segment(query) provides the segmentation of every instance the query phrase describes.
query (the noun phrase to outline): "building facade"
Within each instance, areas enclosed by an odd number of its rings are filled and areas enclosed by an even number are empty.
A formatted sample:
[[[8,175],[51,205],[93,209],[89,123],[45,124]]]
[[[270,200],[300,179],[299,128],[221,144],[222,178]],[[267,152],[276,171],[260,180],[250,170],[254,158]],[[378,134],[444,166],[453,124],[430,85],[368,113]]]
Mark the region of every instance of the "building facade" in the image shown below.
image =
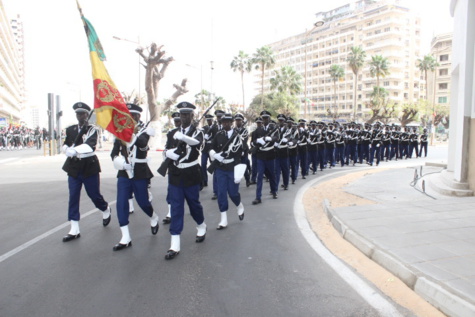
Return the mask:
[[[25,103],[25,78],[24,59],[23,30],[22,23],[19,17],[12,20],[7,17],[3,4],[0,0],[0,118],[6,118],[8,123],[19,124],[21,119]]]
[[[451,77],[450,77],[452,61],[452,33],[447,33],[445,34],[441,34],[434,37],[431,42],[431,47],[430,54],[434,57],[438,64],[434,72],[428,73],[428,81],[427,85],[428,91],[428,99],[431,104],[445,106],[449,107],[450,101]]]
[[[317,13],[315,27],[309,31],[268,45],[273,49],[276,65],[265,73],[265,93],[270,92],[270,78],[274,76],[274,71],[284,66],[291,66],[299,72],[304,80],[304,90],[299,97],[301,101],[300,114],[308,118],[325,117],[329,111],[341,118],[352,119],[356,114],[356,119],[362,119],[369,115],[370,110],[367,106],[377,79],[371,76],[368,63],[373,55],[381,55],[389,61],[389,75],[380,79],[380,84],[388,93],[388,100],[395,103],[413,103],[424,97],[424,82],[420,72],[416,65],[417,59],[420,55],[420,18],[416,16],[408,9],[399,5],[397,0],[377,1],[363,1],[353,2],[330,11]],[[356,94],[356,105],[354,105],[354,75],[347,62],[348,55],[352,46],[361,46],[366,53],[365,64],[358,74]],[[345,75],[337,84],[336,91],[329,72],[330,67],[335,64],[342,66],[345,70]]]

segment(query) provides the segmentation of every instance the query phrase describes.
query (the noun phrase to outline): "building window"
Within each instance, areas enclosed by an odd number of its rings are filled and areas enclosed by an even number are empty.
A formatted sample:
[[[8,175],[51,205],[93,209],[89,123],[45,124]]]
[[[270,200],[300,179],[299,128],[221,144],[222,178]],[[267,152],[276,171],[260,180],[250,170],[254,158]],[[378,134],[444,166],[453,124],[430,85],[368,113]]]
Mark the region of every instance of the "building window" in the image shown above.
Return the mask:
[[[381,30],[377,30],[373,33],[378,34],[382,33],[381,32]]]
[[[383,84],[385,86],[389,86],[389,81],[384,81]]]
[[[394,97],[398,97],[398,92],[394,92],[393,95]]]
[[[408,93],[404,93],[404,99],[408,99]]]
[[[448,75],[448,69],[440,69],[439,72],[439,76],[443,76]]]
[[[438,103],[447,103],[447,97],[438,97]]]
[[[448,61],[448,54],[443,54],[445,55],[440,55],[439,60],[440,61]]]
[[[394,81],[393,85],[394,83],[394,86],[398,86],[399,85],[398,81]]]
[[[388,27],[384,29],[384,32],[389,32],[390,31],[390,27]]]
[[[439,89],[442,90],[447,90],[448,88],[448,83],[440,83],[439,85]]]

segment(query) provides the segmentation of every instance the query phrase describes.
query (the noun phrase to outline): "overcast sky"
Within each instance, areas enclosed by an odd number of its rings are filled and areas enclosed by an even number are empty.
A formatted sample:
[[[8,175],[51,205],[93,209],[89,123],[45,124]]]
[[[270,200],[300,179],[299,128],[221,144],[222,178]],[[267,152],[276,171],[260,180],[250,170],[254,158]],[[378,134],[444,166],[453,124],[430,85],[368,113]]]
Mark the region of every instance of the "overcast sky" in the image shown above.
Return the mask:
[[[107,59],[106,66],[113,80],[121,91],[130,92],[138,87],[139,73],[138,56],[134,51],[138,44],[113,39],[113,35],[149,46],[152,41],[164,46],[168,56],[173,56],[176,61],[172,63],[160,85],[159,100],[168,98],[173,91],[172,84],[180,82],[182,78],[188,78],[190,92],[181,99],[194,101],[194,96],[202,87],[224,97],[228,103],[242,103],[240,75],[231,71],[229,64],[240,49],[251,55],[260,47],[286,37],[304,32],[312,27],[315,20],[315,13],[329,10],[349,2],[345,0],[322,1],[300,0],[273,2],[269,1],[243,0],[239,1],[211,0],[154,1],[148,0],[80,0],[84,15],[94,26],[104,48]],[[26,73],[29,103],[47,108],[47,94],[51,92],[61,96],[66,121],[73,119],[71,105],[80,100],[92,105],[92,77],[86,38],[75,0],[2,0],[9,19],[19,14],[25,26]],[[432,35],[453,31],[453,21],[449,12],[450,0],[414,0],[400,2],[419,13],[422,19],[422,53],[427,53]],[[253,80],[251,75],[247,75],[246,104],[257,93],[251,89]],[[211,72],[210,61],[214,61],[214,70]],[[144,91],[143,78],[140,89]],[[141,77],[145,74],[142,68]]]

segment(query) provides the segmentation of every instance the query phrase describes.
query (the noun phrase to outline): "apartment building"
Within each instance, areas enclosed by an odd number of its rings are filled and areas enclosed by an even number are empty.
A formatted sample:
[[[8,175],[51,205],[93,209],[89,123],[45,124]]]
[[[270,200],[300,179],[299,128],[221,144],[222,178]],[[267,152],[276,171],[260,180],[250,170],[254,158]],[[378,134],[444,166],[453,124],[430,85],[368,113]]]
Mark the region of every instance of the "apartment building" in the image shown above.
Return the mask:
[[[21,119],[21,115],[25,102],[24,58],[23,37],[23,29],[21,20],[18,17],[12,20],[7,17],[3,4],[0,0],[0,118],[6,118],[8,122],[19,123]]]
[[[452,66],[451,58],[452,54],[452,33],[447,33],[445,34],[441,34],[434,37],[431,42],[431,48],[430,53],[436,60],[439,66],[435,70],[434,72],[428,72],[428,101],[435,105],[437,104],[449,107],[450,105],[451,68]]]
[[[400,6],[397,0],[375,1],[362,0],[353,2],[326,12],[317,12],[315,27],[305,32],[268,45],[275,53],[276,65],[265,73],[266,93],[270,92],[270,79],[273,75],[273,71],[287,65],[296,69],[304,79],[304,90],[300,96],[301,104],[300,115],[310,118],[327,116],[329,110],[340,118],[351,119],[356,115],[356,119],[364,120],[371,112],[367,106],[377,79],[371,76],[367,62],[359,73],[356,94],[356,105],[354,105],[354,75],[347,62],[348,54],[352,46],[361,46],[366,53],[366,62],[371,61],[371,56],[380,55],[388,59],[390,75],[380,79],[380,86],[385,88],[391,101],[397,103],[410,103],[424,97],[423,80],[415,62],[420,55],[420,19],[407,8]],[[336,95],[334,91],[334,84],[330,76],[329,70],[332,64],[337,64],[345,68],[344,78],[337,82]]]

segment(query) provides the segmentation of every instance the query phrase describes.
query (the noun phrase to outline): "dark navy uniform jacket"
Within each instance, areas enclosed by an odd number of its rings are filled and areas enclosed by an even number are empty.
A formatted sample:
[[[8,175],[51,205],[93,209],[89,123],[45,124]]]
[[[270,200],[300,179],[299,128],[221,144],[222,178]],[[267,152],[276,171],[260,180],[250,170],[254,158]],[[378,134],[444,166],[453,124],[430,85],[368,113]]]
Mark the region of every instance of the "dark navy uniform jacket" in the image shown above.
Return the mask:
[[[174,135],[179,129],[172,129],[167,135],[166,149],[178,148],[174,153],[179,153],[181,150],[181,155],[179,159],[172,164],[169,165],[168,173],[169,177],[169,183],[175,186],[182,186],[187,187],[201,184],[202,177],[200,164],[198,162],[203,144],[203,140],[204,136],[202,131],[198,129],[193,125],[191,125],[186,135],[195,138],[199,143],[193,146],[189,146],[184,142],[177,140],[173,138]],[[196,162],[196,164],[192,163]]]
[[[144,128],[137,133],[137,138],[133,145],[130,148],[130,152],[127,152],[127,157],[131,151],[135,151],[135,158],[139,160],[145,160],[149,149],[148,144],[150,137],[148,134],[143,131]],[[133,162],[134,170],[134,175],[133,179],[142,179],[146,178],[149,179],[153,177],[153,174],[146,162]],[[127,147],[117,138],[114,142],[113,148],[111,152],[111,158],[113,159],[120,154],[124,155],[124,151]],[[124,177],[128,178],[128,173],[124,170],[119,170],[117,176],[118,177]],[[128,163],[131,163],[130,159]]]
[[[234,166],[241,163],[242,149],[243,151],[242,141],[238,132],[234,129],[230,138],[228,138],[228,133],[224,130],[220,130],[213,139],[212,148],[216,153],[225,152],[221,154],[225,157],[225,160],[217,165],[217,168],[228,171],[234,169]],[[225,147],[225,146],[231,138],[232,139],[231,143]],[[236,146],[230,150],[230,146],[235,144]],[[226,153],[226,155],[223,154]]]
[[[278,141],[278,130],[273,125],[269,124],[266,129],[264,126],[257,128],[253,133],[252,137],[252,141],[258,148],[256,155],[256,158],[262,160],[270,160],[275,159],[274,143]],[[263,145],[258,144],[256,140],[269,135],[272,139],[272,141],[268,141]]]
[[[83,177],[87,177],[101,172],[100,164],[98,159],[96,155],[80,159],[76,157],[68,157],[62,168],[66,173],[67,171],[68,176],[77,177],[79,172],[81,172]],[[78,140],[75,146],[80,145],[84,143],[88,144],[94,151],[97,143],[97,137],[98,135],[96,127],[92,125],[86,125],[86,132],[83,137]],[[80,130],[78,125],[73,125],[66,128],[66,136],[64,144],[70,147],[73,145],[76,138]]]

